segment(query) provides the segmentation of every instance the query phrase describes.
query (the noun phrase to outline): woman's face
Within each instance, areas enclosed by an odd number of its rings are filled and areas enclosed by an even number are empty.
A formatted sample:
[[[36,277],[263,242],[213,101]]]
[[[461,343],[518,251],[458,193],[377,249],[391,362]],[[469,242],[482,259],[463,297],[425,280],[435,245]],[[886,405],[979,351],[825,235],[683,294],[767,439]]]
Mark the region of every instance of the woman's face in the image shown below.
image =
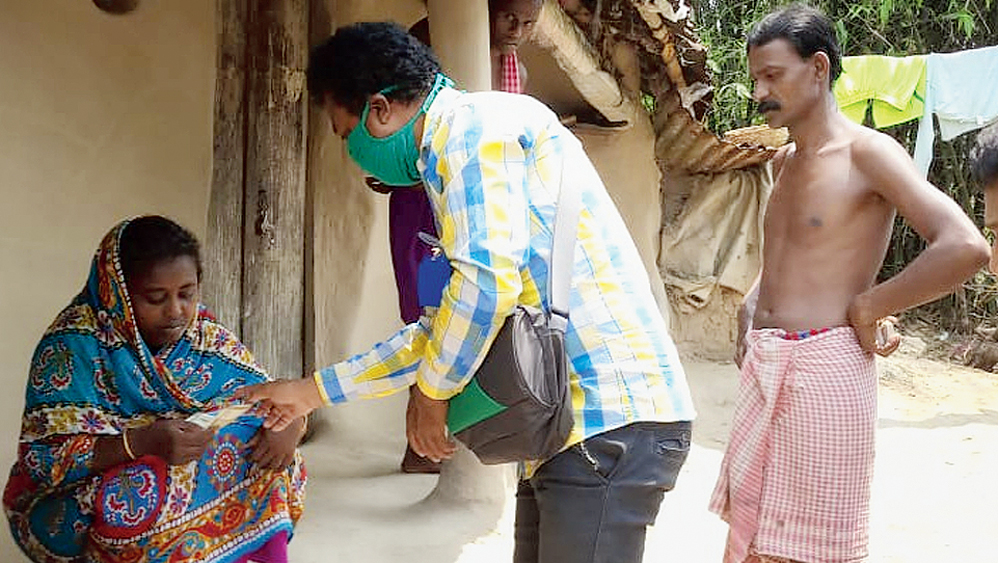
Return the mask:
[[[128,286],[140,334],[147,345],[155,352],[176,342],[194,318],[199,300],[199,285],[195,260],[189,256],[180,256],[175,258],[159,262],[129,281]]]

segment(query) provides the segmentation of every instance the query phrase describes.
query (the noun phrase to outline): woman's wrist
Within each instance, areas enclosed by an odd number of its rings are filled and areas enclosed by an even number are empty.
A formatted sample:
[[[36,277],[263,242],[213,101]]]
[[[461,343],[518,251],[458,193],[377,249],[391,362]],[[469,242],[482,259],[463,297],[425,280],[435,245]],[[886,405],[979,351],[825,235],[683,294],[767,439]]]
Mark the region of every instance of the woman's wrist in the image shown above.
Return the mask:
[[[122,446],[125,453],[129,460],[135,460],[137,457],[130,443],[129,438],[129,428],[124,428],[121,435]]]
[[[155,452],[157,448],[150,448],[147,443],[149,439],[149,431],[150,426],[146,425],[144,426],[130,427],[123,431],[123,443],[124,441],[124,435],[127,431],[127,443],[129,447],[126,450],[126,454],[133,457],[130,459],[136,459],[148,455],[151,451]]]

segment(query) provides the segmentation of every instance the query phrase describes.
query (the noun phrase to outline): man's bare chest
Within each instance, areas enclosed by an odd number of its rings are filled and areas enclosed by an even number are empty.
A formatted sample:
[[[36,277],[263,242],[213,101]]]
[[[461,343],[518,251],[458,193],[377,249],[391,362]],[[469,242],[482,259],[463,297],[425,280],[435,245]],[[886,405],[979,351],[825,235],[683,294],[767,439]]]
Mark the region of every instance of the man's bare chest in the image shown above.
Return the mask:
[[[877,218],[881,213],[874,196],[869,190],[850,182],[847,177],[830,175],[826,177],[794,179],[784,178],[775,186],[767,208],[764,225],[766,238],[780,237],[799,242],[803,242],[830,237],[849,237],[851,231],[858,229],[863,230],[869,222],[881,223]]]

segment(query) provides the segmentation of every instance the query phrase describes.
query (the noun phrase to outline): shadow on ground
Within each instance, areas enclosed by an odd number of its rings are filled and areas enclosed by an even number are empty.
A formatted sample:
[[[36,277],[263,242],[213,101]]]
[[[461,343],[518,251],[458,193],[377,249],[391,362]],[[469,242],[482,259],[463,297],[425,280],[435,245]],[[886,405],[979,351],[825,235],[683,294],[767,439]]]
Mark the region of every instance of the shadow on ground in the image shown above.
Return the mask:
[[[902,420],[881,418],[878,423],[878,428],[913,428],[930,429],[946,427],[956,427],[974,424],[981,424],[998,426],[998,411],[985,409],[976,414],[955,413],[942,413],[923,420]]]

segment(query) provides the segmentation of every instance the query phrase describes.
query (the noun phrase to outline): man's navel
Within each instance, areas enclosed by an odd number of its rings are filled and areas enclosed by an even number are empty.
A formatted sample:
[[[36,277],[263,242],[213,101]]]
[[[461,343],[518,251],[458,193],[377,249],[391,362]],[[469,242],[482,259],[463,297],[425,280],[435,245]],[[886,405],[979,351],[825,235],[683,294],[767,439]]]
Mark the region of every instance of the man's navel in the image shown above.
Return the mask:
[[[809,218],[808,224],[812,227],[821,227],[823,224],[822,220],[819,217],[813,216]]]

